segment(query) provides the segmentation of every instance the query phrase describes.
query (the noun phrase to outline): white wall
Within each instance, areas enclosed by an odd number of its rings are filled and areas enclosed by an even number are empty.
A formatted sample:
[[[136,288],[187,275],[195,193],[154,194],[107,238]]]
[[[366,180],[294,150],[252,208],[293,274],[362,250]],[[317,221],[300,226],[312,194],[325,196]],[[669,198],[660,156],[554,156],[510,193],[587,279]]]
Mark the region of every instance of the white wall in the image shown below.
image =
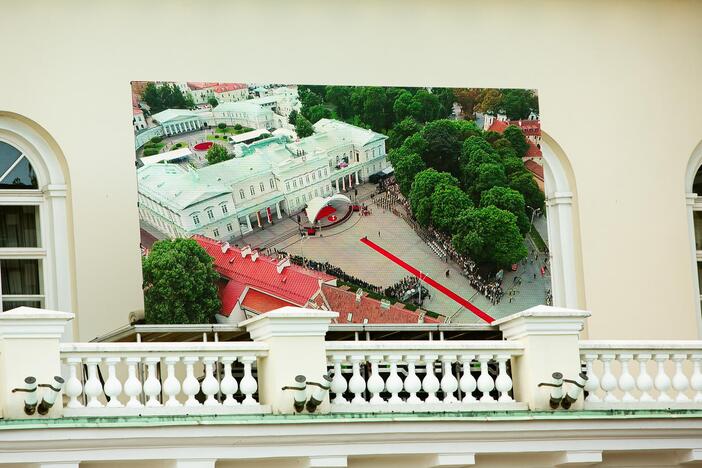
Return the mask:
[[[561,146],[574,172],[585,307],[594,312],[589,324],[590,338],[696,338],[697,334],[684,182],[687,160],[702,137],[701,88],[702,3],[692,1],[606,2],[579,1],[555,2],[546,0],[490,2],[448,0],[440,3],[409,0],[401,4],[368,0],[335,4],[314,0],[285,3],[268,0],[255,2],[175,1],[168,5],[132,0],[113,2],[27,0],[3,4],[0,50],[5,71],[0,89],[0,109],[31,118],[55,139],[69,167],[74,220],[78,325],[81,340],[125,324],[127,312],[142,307],[131,114],[130,80],[196,80],[260,82],[509,87],[538,88],[543,129]],[[220,47],[204,47],[201,41],[180,41],[177,47],[158,47],[150,53],[137,52],[173,32],[174,25],[207,25],[207,39],[212,45],[230,42],[231,20],[238,17],[237,34],[253,37],[264,19],[270,42],[277,44],[276,60],[253,56],[246,66],[221,58]],[[87,119],[69,118],[82,112],[80,102],[88,109],[100,108]],[[315,44],[314,50],[300,52],[299,44]],[[96,255],[105,245],[109,245],[109,255]],[[297,24],[292,41],[290,24]]]

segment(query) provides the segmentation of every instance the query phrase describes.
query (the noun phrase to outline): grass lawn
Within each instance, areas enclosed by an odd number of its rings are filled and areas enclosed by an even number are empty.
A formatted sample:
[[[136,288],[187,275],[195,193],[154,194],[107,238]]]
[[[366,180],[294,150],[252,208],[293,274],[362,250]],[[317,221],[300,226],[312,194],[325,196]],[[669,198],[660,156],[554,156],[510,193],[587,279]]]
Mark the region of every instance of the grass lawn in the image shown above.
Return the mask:
[[[176,150],[182,148],[184,148],[188,146],[187,144],[183,142],[179,142],[171,147],[170,150]]]
[[[244,127],[238,130],[233,127],[226,127],[225,129],[221,129],[217,127],[215,130],[216,133],[222,133],[230,135],[235,135],[251,131],[253,130],[252,128]]]
[[[547,247],[544,241],[539,233],[534,226],[535,225],[531,225],[531,228],[529,234],[536,246],[540,252],[545,252],[547,248]]]
[[[226,135],[207,135],[206,139],[211,141],[213,140],[224,141],[228,141],[228,136]]]
[[[149,142],[144,145],[143,150],[150,149],[154,149],[158,151],[156,152],[159,152],[164,148],[166,144],[162,142],[154,144]]]

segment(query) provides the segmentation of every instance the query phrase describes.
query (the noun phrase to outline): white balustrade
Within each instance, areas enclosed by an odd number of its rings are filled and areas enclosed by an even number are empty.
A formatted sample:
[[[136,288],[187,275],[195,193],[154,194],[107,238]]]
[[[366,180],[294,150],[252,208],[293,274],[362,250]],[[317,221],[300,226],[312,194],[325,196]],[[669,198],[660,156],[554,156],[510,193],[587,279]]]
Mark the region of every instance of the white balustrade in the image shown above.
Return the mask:
[[[331,394],[332,412],[417,412],[526,409],[526,404],[515,402],[511,395],[513,381],[508,370],[508,363],[511,358],[522,354],[522,347],[520,343],[506,341],[443,341],[437,342],[415,341],[378,341],[374,342],[327,342],[328,370],[332,373]],[[702,387],[702,372],[699,380]],[[478,367],[473,367],[474,361]]]
[[[585,409],[650,408],[691,408],[702,401],[702,342],[696,341],[580,341],[581,362],[588,377],[585,387],[587,394],[585,401]]]
[[[257,358],[267,355],[266,343],[246,342],[206,343],[157,343],[61,343],[61,357],[67,372],[64,392],[68,397],[66,415],[86,416],[186,414],[264,413],[271,411],[268,406],[260,405],[255,396],[258,388],[255,366]]]

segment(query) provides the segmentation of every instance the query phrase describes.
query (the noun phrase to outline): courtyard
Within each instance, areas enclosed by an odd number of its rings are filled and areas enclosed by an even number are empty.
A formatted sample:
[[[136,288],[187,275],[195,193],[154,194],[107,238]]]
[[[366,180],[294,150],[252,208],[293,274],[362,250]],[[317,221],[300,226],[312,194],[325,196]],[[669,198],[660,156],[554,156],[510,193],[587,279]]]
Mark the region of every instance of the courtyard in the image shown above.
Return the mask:
[[[403,219],[375,205],[371,205],[372,215],[362,216],[356,213],[345,223],[324,230],[317,236],[301,237],[294,220],[289,218],[247,236],[242,241],[254,247],[276,249],[317,261],[329,263],[342,269],[348,274],[380,287],[389,287],[409,275],[407,271],[361,243],[360,239],[366,236],[381,247],[396,255],[425,274],[469,301],[496,319],[545,302],[546,292],[551,288],[549,274],[541,275],[541,268],[546,254],[538,252],[529,238],[524,239],[530,255],[518,268],[516,272],[505,272],[503,283],[505,294],[500,302],[493,306],[487,298],[477,292],[462,275],[459,267],[438,257],[435,253],[413,230]],[[481,319],[443,294],[424,284],[430,290],[430,298],[424,301],[423,309],[450,317],[451,322],[468,323],[482,323]],[[374,186],[370,184],[359,186],[359,198],[364,199]],[[544,225],[536,228],[545,231],[545,219],[537,218]]]

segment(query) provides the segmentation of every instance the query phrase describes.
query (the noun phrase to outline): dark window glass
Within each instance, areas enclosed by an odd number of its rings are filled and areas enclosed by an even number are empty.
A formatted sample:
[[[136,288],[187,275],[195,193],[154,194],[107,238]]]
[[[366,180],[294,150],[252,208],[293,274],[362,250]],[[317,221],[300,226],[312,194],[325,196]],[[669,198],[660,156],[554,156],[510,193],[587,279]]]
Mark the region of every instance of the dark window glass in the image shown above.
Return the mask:
[[[696,250],[702,250],[702,211],[693,211],[694,226],[695,232]]]
[[[39,247],[38,236],[38,206],[18,206],[2,205],[0,208],[0,247]]]
[[[42,308],[42,304],[40,300],[29,300],[21,301],[9,300],[2,302],[2,310],[5,311],[11,310],[23,306],[35,308]]]
[[[37,189],[38,187],[36,175],[30,163],[26,158],[22,158],[20,162],[11,170],[9,174],[0,181],[0,189]]]
[[[4,142],[0,142],[0,175],[4,174],[20,156],[21,152],[12,146]]]
[[[40,275],[40,264],[38,259],[4,259],[0,261],[0,273],[3,296],[8,295],[36,295],[41,294]]]

